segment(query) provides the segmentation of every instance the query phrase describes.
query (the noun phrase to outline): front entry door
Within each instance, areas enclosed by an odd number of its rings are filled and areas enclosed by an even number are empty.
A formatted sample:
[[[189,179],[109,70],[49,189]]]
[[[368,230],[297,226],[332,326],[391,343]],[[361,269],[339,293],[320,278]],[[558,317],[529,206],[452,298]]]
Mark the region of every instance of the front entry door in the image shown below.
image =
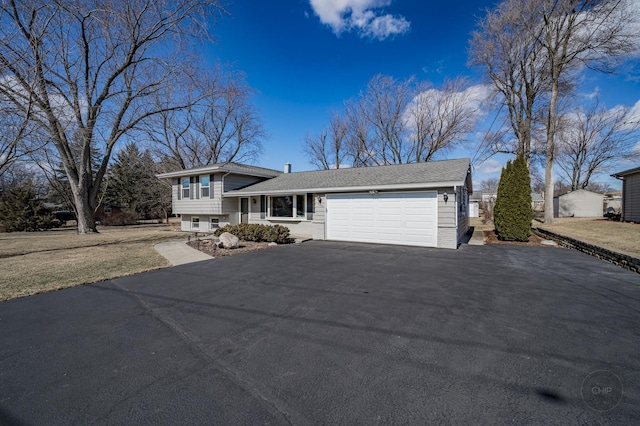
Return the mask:
[[[241,198],[240,201],[240,223],[248,223],[249,209],[249,199],[247,198]]]

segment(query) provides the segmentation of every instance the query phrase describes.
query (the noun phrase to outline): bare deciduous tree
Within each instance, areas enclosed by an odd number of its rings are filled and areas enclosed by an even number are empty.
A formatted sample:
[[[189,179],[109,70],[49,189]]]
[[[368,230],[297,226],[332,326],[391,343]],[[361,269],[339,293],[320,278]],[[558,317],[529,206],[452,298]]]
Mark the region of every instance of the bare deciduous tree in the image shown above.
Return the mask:
[[[416,162],[426,162],[431,160],[436,153],[448,150],[464,140],[465,136],[472,131],[476,124],[479,106],[482,102],[477,93],[473,92],[465,80],[460,78],[453,80],[447,80],[441,89],[430,88],[424,83],[419,83],[414,90],[415,96],[406,109],[409,138],[411,145],[411,154]]]
[[[17,109],[8,99],[3,99],[0,93],[0,130],[0,176],[13,166],[16,162],[23,158],[40,149],[45,144],[47,139],[34,124],[32,119],[33,105],[30,100],[26,100],[26,104]]]
[[[146,133],[154,143],[153,150],[156,156],[164,159],[170,168],[186,169],[221,162],[254,162],[262,151],[262,144],[265,134],[262,122],[250,101],[255,91],[246,84],[243,74],[232,70],[224,70],[220,67],[216,67],[213,72],[200,72],[198,77],[187,87],[187,94],[181,94],[189,99],[190,107],[179,111],[166,111],[149,120]]]
[[[499,178],[490,178],[480,182],[480,189],[482,193],[482,197],[481,202],[484,214],[484,223],[492,224],[494,220],[494,216],[493,214],[496,201],[499,184]]]
[[[532,131],[536,120],[540,120],[537,102],[545,93],[547,80],[544,72],[545,58],[541,47],[524,29],[523,20],[536,20],[535,11],[531,10],[532,3],[520,1],[504,1],[497,6],[495,10],[487,12],[486,16],[479,21],[478,30],[473,32],[470,44],[470,63],[484,68],[496,91],[500,94],[507,111],[509,124],[518,142],[515,148],[505,148],[502,136],[485,139],[490,153],[504,153],[523,154],[529,165],[532,152]]]
[[[623,9],[624,3],[620,0],[589,0],[585,1],[567,0],[537,0],[541,2],[538,11],[541,21],[535,26],[528,25],[529,34],[536,35],[540,34],[539,27],[543,28],[542,36],[536,38],[536,42],[543,47],[546,58],[545,64],[550,87],[550,96],[547,111],[546,130],[545,199],[552,200],[554,195],[553,168],[555,162],[557,113],[556,108],[563,81],[568,81],[572,73],[585,65],[607,70],[616,59],[636,48],[632,39],[638,35],[628,33],[628,26],[635,17],[626,16]],[[554,219],[553,207],[545,208],[545,223],[553,223]]]
[[[315,136],[308,134],[305,138],[305,145],[303,149],[310,162],[319,169],[338,169],[345,164],[345,160],[349,154],[346,140],[347,136],[347,124],[344,118],[340,114],[333,112],[331,116],[328,127]]]
[[[537,103],[543,100],[545,133],[545,199],[552,200],[554,191],[553,175],[556,147],[557,106],[561,96],[566,95],[577,72],[585,66],[603,70],[609,69],[614,60],[636,48],[631,20],[637,19],[624,11],[626,2],[622,0],[535,0],[524,2],[517,0],[504,0],[483,24],[472,44],[477,62],[485,64],[492,73],[492,69],[507,70],[494,73],[505,78],[506,84],[496,84],[497,89],[506,88],[505,98],[516,107],[515,111],[524,119],[524,126],[515,123],[514,130],[517,136],[521,129],[527,130],[527,115],[535,113]],[[492,42],[482,43],[493,38],[484,33],[483,25],[493,30],[493,37],[498,37],[500,28],[517,37],[517,43],[512,54],[511,46],[507,45],[508,49],[496,50]],[[552,223],[554,219],[553,207],[548,202],[545,211],[545,223]],[[538,91],[527,92],[528,85],[545,89],[545,97],[539,100]],[[526,141],[518,136],[521,145],[526,149]],[[516,65],[515,72],[511,72],[513,60]],[[519,13],[509,13],[515,9]],[[497,26],[492,26],[494,18]],[[490,52],[499,52],[495,56]]]
[[[605,170],[613,161],[625,158],[639,158],[640,154],[633,152],[634,145],[637,140],[640,123],[628,121],[629,107],[618,107],[608,110],[604,107],[600,106],[597,100],[589,108],[580,107],[562,117],[558,131],[557,152],[556,157],[558,166],[568,180],[572,190],[583,189],[589,185],[593,176]]]
[[[472,131],[480,114],[481,97],[475,88],[470,88],[464,79],[447,80],[442,88],[435,88],[425,83],[415,83],[413,79],[400,81],[388,76],[376,75],[369,82],[366,89],[357,97],[346,102],[343,116],[333,114],[327,129],[315,137],[307,136],[305,151],[311,163],[320,168],[328,168],[339,162],[350,160],[352,166],[361,167],[431,161],[436,153],[444,151],[463,141],[468,133]]]
[[[60,0],[19,2],[8,0],[0,4],[0,66],[5,74],[0,83],[0,94],[10,100],[15,107],[25,109],[29,99],[33,100],[34,110],[33,119],[47,134],[58,153],[73,194],[79,233],[96,232],[94,215],[98,194],[113,151],[118,141],[130,134],[146,119],[160,112],[184,106],[170,102],[158,108],[151,100],[151,96],[179,83],[178,75],[181,67],[188,67],[188,50],[178,42],[188,36],[205,35],[206,23],[212,14],[221,11],[218,0],[133,0],[125,2],[106,0],[71,2]],[[91,165],[96,143],[100,151],[99,166],[95,170]]]

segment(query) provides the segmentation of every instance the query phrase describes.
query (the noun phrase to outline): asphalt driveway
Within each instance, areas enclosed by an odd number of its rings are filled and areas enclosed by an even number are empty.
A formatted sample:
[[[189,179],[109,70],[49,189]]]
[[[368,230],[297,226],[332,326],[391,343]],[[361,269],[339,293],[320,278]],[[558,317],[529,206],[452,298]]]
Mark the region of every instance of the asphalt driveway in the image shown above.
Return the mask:
[[[0,303],[0,424],[448,424],[554,423],[559,424],[634,424],[640,417],[640,276],[574,251],[546,247],[464,246],[458,251],[342,243],[312,242],[186,265],[31,297]]]

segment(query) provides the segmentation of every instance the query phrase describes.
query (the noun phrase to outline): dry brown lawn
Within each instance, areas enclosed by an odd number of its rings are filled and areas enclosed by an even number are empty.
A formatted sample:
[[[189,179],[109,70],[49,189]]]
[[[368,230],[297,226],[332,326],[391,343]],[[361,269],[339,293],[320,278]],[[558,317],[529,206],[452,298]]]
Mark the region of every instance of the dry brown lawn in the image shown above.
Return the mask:
[[[0,234],[0,300],[5,300],[123,276],[168,266],[169,262],[155,251],[153,246],[160,242],[178,238],[185,238],[183,234],[171,231],[171,226],[158,226],[102,228],[99,234],[87,235],[77,235],[75,231],[70,229],[33,233],[14,233]]]
[[[599,219],[587,218],[558,218],[553,225],[548,225],[534,222],[534,226],[569,237],[617,251],[620,251],[635,255],[640,255],[640,224],[635,224],[618,222]]]

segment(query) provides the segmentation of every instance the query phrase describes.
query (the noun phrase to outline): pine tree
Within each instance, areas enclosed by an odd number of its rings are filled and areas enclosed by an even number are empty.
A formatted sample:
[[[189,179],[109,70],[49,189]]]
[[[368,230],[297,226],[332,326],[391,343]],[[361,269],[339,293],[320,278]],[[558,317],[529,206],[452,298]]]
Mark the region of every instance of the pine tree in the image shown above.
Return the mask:
[[[148,151],[140,151],[134,143],[128,143],[117,155],[109,171],[107,192],[105,198],[109,201],[125,207],[136,214],[138,218],[155,218],[159,216],[158,210],[162,211],[162,216],[166,217],[171,204],[171,190],[162,182],[155,177],[157,167]]]
[[[531,198],[530,175],[524,158],[521,154],[513,161],[508,161],[501,174],[494,214],[495,231],[499,239],[509,241],[516,241],[527,242],[531,234],[531,222],[533,215],[531,204]]]
[[[9,189],[6,189],[0,192],[0,232],[38,231],[53,228],[60,225],[51,211],[43,206],[43,201],[38,196],[33,183],[29,181]]]

